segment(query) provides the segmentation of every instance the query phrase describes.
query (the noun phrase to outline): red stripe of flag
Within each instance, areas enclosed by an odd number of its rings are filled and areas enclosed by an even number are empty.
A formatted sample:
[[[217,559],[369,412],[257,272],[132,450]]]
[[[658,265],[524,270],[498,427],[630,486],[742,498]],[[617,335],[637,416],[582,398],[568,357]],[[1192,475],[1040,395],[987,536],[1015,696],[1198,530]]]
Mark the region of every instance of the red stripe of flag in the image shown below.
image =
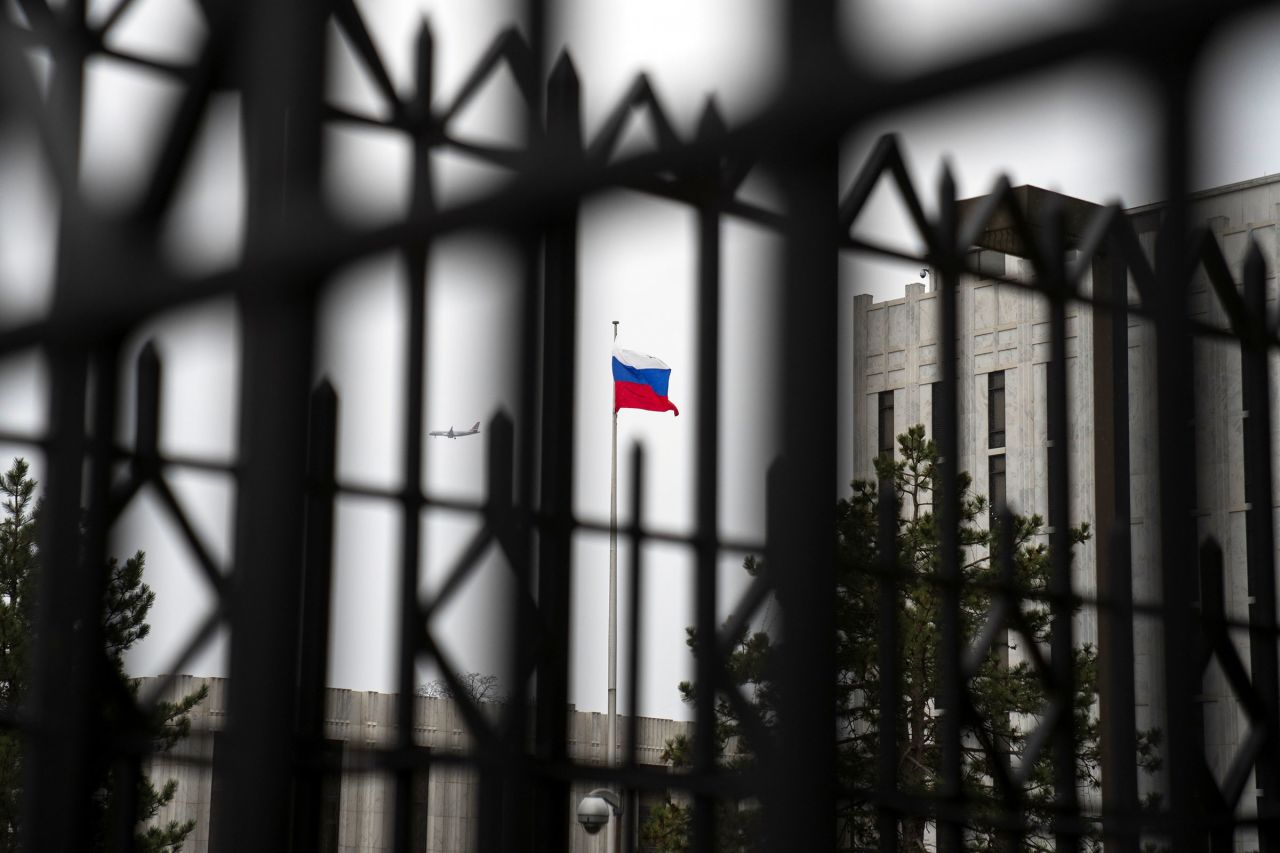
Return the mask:
[[[624,382],[615,382],[615,412],[622,408],[634,408],[659,412],[672,411],[678,416],[679,410],[668,398],[660,396],[647,384]]]

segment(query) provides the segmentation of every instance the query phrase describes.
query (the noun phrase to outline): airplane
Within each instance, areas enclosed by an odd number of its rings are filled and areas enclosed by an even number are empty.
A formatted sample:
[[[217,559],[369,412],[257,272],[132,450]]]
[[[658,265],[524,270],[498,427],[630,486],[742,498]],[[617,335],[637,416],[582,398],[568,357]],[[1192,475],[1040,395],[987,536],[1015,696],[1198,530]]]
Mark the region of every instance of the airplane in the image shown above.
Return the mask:
[[[438,436],[453,439],[463,436],[476,434],[480,432],[480,422],[476,422],[469,430],[456,431],[451,427],[446,431],[433,431],[429,432],[430,436],[434,437]]]

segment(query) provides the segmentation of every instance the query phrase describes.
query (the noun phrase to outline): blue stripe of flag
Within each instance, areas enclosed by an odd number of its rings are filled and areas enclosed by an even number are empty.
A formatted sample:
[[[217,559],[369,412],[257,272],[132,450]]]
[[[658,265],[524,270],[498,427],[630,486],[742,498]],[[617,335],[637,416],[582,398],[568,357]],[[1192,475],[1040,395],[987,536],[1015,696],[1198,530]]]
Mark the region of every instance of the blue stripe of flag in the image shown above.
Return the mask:
[[[640,369],[623,364],[615,356],[612,360],[613,379],[617,381],[638,383],[648,385],[661,397],[667,397],[671,370],[654,368]]]

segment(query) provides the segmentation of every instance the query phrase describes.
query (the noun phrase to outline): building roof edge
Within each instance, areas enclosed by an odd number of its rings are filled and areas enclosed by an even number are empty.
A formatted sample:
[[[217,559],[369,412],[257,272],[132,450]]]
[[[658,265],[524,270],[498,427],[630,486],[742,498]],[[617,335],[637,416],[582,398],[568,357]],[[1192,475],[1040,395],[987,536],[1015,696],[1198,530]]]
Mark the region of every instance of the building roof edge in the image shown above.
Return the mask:
[[[1188,194],[1188,200],[1197,201],[1269,184],[1280,183],[1280,172],[1259,177],[1194,191]],[[1125,208],[1126,214],[1133,215],[1146,213],[1164,208],[1169,204],[1169,200],[1161,200]]]

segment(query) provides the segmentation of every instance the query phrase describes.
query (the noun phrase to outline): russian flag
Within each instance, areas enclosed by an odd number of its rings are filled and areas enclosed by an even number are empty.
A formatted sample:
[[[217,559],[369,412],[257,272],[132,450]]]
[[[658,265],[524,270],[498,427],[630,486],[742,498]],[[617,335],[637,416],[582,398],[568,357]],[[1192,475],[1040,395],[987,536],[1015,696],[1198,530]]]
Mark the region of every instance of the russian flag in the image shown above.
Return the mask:
[[[672,411],[678,416],[678,409],[667,397],[671,369],[663,362],[652,356],[623,349],[613,348],[612,368],[615,385],[615,412],[622,408],[635,408],[660,412]]]

